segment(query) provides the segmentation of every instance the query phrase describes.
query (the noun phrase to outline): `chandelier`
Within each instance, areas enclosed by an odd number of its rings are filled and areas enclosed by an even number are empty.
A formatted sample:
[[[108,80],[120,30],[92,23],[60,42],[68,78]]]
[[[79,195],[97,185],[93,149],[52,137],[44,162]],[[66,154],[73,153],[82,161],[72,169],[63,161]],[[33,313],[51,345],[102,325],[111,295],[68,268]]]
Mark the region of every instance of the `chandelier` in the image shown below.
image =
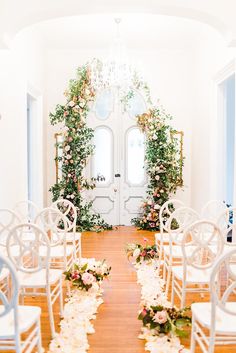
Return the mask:
[[[110,87],[111,88],[116,88],[123,91],[124,93],[129,91],[129,89],[133,86],[133,82],[136,72],[132,67],[129,62],[125,45],[123,40],[120,34],[120,28],[121,18],[115,18],[116,27],[116,34],[111,45],[110,50],[108,57],[105,61],[94,59],[91,64],[91,80],[93,85],[96,90],[99,90]]]

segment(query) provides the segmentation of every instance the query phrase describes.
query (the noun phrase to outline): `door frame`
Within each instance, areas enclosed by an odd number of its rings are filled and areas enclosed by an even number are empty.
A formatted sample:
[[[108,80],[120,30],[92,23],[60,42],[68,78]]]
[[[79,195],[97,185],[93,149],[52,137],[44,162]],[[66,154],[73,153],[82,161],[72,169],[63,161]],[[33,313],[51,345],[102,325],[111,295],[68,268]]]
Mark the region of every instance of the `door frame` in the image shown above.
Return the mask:
[[[210,173],[211,197],[215,199],[224,200],[225,193],[226,177],[226,159],[225,161],[226,147],[225,141],[222,137],[222,131],[225,136],[226,130],[226,104],[223,85],[224,82],[233,75],[236,75],[236,60],[232,60],[221,70],[217,74],[214,79],[214,112],[213,112],[210,126],[211,128],[211,151],[210,149],[211,159],[210,157],[211,164],[209,169]],[[234,178],[236,178],[236,142],[235,144],[235,150],[234,173]],[[233,197],[233,204],[235,204],[236,198],[236,188],[234,188]],[[235,136],[236,134],[236,113],[235,115]],[[235,100],[236,102],[236,95]]]
[[[45,147],[43,132],[43,100],[41,92],[30,83],[28,81],[26,94],[32,98],[33,127],[33,155],[35,159],[35,163],[33,165],[32,175],[34,182],[37,186],[36,190],[34,190],[32,200],[34,202],[41,208],[43,207],[45,198],[44,192],[45,178],[44,163],[43,165],[44,155],[44,145]],[[28,160],[27,162],[27,181],[28,179]],[[28,128],[28,121],[27,122],[27,130]],[[28,120],[28,115],[26,119]],[[28,149],[28,142],[27,147]],[[28,157],[28,150],[27,155]],[[28,184],[27,189],[28,191]],[[28,109],[28,103],[27,106]]]

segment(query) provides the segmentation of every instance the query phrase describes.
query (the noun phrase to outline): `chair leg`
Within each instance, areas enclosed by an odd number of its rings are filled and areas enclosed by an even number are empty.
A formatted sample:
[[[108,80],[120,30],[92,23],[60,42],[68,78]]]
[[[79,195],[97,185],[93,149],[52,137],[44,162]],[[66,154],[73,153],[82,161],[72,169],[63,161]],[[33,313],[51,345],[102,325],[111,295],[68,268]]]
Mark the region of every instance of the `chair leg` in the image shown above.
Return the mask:
[[[174,282],[174,275],[172,272],[172,280],[171,295],[171,305],[174,306],[174,297],[175,293]]]
[[[41,330],[41,326],[40,317],[39,317],[36,324],[37,325],[38,335],[38,341],[37,343],[38,353],[43,353],[42,343]]]
[[[169,289],[171,277],[172,270],[171,266],[168,266],[167,271],[167,275],[166,286],[165,293],[167,297],[168,295]]]
[[[180,307],[181,309],[184,308],[186,299],[186,286],[182,286],[182,291],[181,306]]]
[[[63,295],[62,280],[62,276],[59,281],[60,281],[59,290],[60,290],[60,294],[59,298],[60,302],[60,316],[63,317]]]
[[[196,344],[195,335],[195,318],[193,314],[192,316],[192,324],[191,337],[190,352],[191,353],[195,353]]]
[[[53,312],[51,297],[51,293],[50,288],[47,288],[47,299],[48,309],[50,325],[52,338],[56,337],[55,336],[55,328]]]

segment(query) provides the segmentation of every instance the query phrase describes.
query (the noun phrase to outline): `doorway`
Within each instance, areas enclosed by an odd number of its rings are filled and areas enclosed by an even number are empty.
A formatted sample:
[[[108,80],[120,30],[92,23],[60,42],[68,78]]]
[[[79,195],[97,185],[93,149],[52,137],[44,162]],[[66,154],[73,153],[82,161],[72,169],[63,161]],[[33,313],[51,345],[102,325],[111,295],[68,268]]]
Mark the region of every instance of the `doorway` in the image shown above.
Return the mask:
[[[131,225],[131,219],[138,216],[140,211],[140,204],[145,197],[147,180],[144,166],[145,152],[145,142],[144,135],[136,125],[136,115],[146,111],[146,105],[144,100],[140,93],[136,92],[130,102],[125,112],[120,102],[117,90],[106,89],[98,95],[88,118],[88,125],[94,129],[94,139],[95,151],[87,168],[87,174],[91,177],[100,178],[94,190],[88,192],[87,196],[93,203],[93,210],[101,215],[107,223],[114,225]],[[104,176],[105,180],[101,180]]]
[[[27,92],[27,194],[28,200],[32,201],[38,205],[39,208],[43,206],[43,161],[42,157],[43,153],[42,126],[42,105],[41,98]]]

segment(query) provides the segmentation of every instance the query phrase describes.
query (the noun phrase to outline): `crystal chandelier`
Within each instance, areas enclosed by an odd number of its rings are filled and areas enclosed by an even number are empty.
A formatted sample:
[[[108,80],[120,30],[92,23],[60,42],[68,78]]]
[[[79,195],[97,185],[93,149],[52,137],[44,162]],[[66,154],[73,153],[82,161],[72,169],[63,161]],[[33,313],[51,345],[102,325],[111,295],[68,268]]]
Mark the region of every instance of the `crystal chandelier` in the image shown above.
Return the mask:
[[[117,27],[116,34],[114,38],[113,42],[110,48],[110,52],[107,60],[103,61],[96,60],[94,59],[91,64],[91,78],[93,86],[96,90],[100,90],[109,87],[116,88],[124,92],[128,92],[130,87],[132,87],[133,79],[135,75],[135,71],[129,63],[125,45],[123,40],[120,34],[120,28],[121,18],[115,18],[115,22]]]

